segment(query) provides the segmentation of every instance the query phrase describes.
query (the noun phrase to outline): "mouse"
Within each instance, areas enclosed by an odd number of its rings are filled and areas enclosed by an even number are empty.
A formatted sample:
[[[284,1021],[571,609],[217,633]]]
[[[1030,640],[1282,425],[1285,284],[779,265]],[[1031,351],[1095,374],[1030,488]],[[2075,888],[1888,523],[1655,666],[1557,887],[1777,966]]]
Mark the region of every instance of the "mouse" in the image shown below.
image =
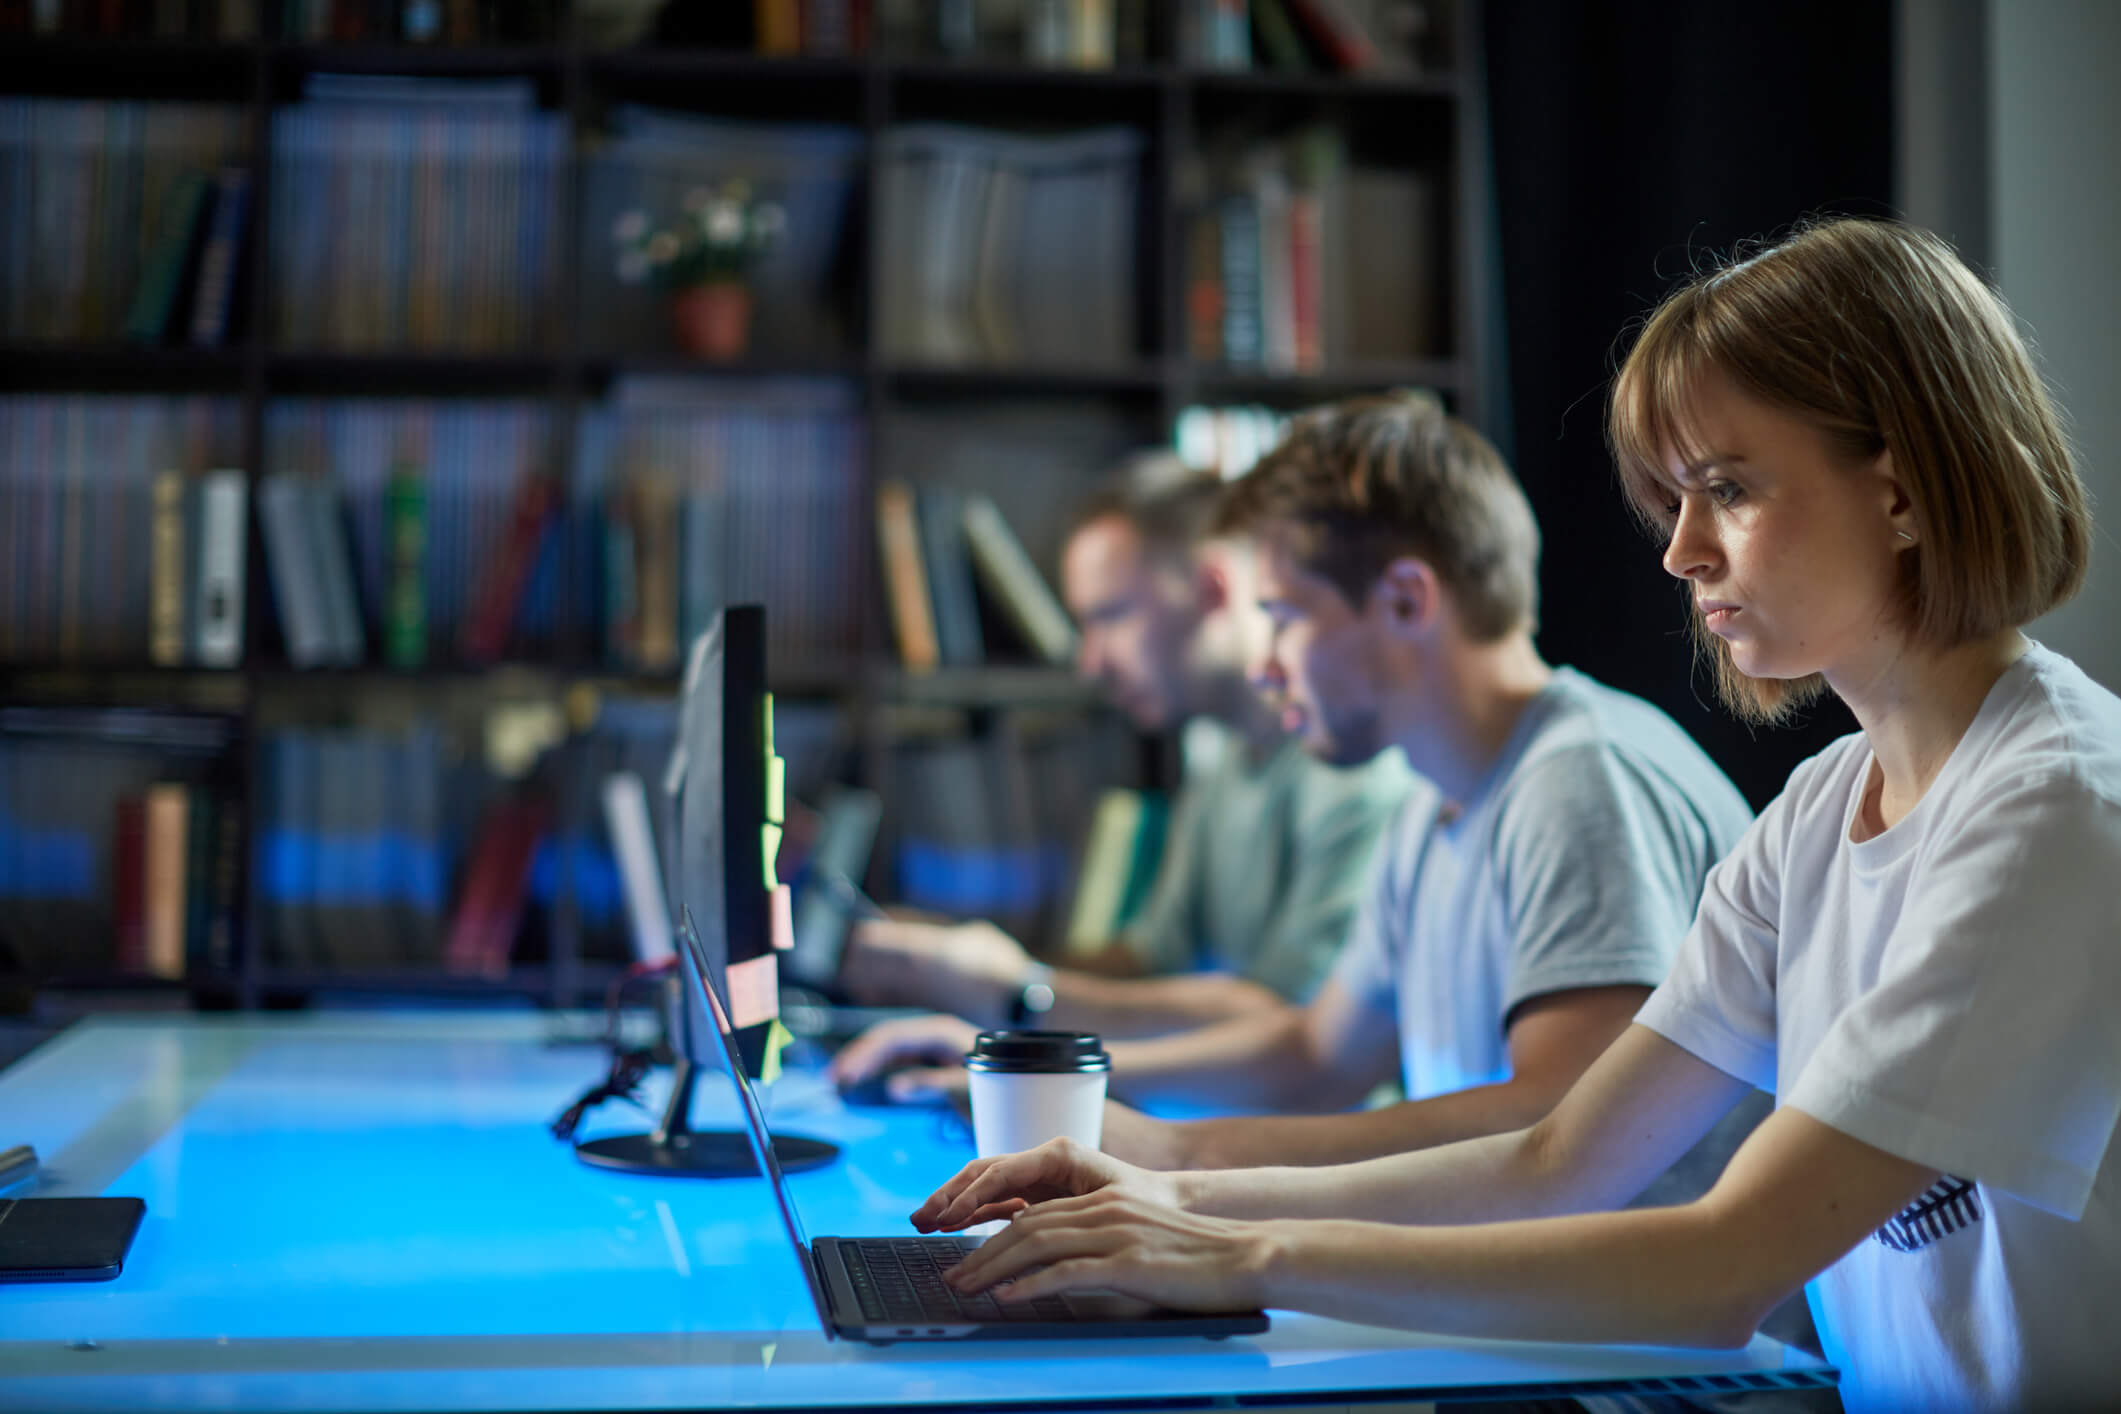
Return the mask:
[[[890,1078],[903,1070],[928,1068],[921,1065],[892,1067],[880,1070],[860,1081],[838,1089],[839,1096],[845,1104],[855,1107],[940,1107],[951,1103],[946,1095],[930,1090],[904,1100],[893,1097],[887,1089]]]

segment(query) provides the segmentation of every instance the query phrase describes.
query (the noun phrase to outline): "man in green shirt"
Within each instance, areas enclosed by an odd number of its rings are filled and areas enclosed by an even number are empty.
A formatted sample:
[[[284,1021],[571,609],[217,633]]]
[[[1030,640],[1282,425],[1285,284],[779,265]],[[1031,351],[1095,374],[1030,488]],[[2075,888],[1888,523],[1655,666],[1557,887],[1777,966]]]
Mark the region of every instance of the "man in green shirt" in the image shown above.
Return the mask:
[[[1165,848],[1144,914],[1121,937],[1059,969],[1041,964],[993,924],[878,921],[860,926],[851,937],[841,981],[862,1002],[933,1006],[949,1014],[877,1027],[843,1051],[838,1073],[851,1082],[898,1058],[964,1051],[976,1027],[1016,1024],[1092,1030],[1112,1038],[1157,1035],[1307,999],[1328,973],[1353,920],[1372,848],[1412,783],[1396,752],[1353,771],[1321,766],[1290,740],[1244,679],[1248,631],[1253,627],[1248,550],[1210,535],[1221,483],[1159,456],[1140,458],[1080,510],[1062,551],[1062,590],[1083,631],[1078,667],[1145,731],[1183,729],[1183,772]],[[907,1076],[899,1089],[921,1089],[923,1078]]]

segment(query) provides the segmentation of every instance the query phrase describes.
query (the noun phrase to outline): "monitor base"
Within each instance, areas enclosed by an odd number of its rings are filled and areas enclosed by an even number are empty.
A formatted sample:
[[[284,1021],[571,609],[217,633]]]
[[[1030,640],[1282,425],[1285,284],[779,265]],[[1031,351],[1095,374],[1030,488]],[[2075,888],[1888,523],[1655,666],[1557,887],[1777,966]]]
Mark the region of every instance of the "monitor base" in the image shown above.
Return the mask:
[[[676,1133],[660,1140],[652,1133],[610,1136],[575,1145],[576,1157],[586,1164],[611,1171],[674,1177],[761,1177],[759,1165],[747,1137],[737,1130]],[[829,1142],[777,1134],[773,1139],[773,1154],[783,1171],[796,1172],[820,1167],[838,1157],[839,1149]]]

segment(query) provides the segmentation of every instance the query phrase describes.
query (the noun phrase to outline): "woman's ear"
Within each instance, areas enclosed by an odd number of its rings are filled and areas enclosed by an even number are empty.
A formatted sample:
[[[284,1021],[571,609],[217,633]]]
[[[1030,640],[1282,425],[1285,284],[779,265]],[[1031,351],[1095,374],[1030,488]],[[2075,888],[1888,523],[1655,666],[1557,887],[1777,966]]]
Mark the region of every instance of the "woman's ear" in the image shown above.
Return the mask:
[[[1912,499],[1903,481],[1899,477],[1890,449],[1878,454],[1872,464],[1872,474],[1879,479],[1879,493],[1888,524],[1892,530],[1896,549],[1909,549],[1920,541],[1920,530],[1916,522]]]

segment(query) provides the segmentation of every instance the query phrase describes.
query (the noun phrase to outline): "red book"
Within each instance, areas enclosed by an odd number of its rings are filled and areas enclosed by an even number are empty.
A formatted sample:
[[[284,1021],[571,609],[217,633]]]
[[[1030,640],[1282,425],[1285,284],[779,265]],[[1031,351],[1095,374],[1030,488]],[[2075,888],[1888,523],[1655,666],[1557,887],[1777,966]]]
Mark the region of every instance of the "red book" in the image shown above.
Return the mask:
[[[507,799],[488,810],[465,872],[464,883],[444,951],[444,966],[452,973],[505,978],[528,887],[531,865],[550,812],[545,802],[535,799]]]
[[[500,658],[506,647],[508,634],[535,565],[544,535],[560,504],[560,492],[555,478],[539,475],[527,478],[518,490],[508,526],[480,584],[474,608],[464,622],[459,645],[460,654],[469,662],[488,662]]]
[[[144,797],[129,794],[116,803],[112,888],[115,934],[114,968],[121,973],[142,973],[146,972],[145,927],[145,890],[146,834]]]
[[[1321,313],[1323,302],[1323,212],[1317,192],[1299,190],[1292,192],[1288,202],[1290,282],[1295,353],[1294,365],[1299,371],[1314,372],[1324,367]]]
[[[1377,61],[1376,49],[1359,23],[1341,7],[1337,0],[1284,0],[1287,9],[1304,31],[1317,51],[1323,54],[1341,71],[1354,71],[1374,66]]]

